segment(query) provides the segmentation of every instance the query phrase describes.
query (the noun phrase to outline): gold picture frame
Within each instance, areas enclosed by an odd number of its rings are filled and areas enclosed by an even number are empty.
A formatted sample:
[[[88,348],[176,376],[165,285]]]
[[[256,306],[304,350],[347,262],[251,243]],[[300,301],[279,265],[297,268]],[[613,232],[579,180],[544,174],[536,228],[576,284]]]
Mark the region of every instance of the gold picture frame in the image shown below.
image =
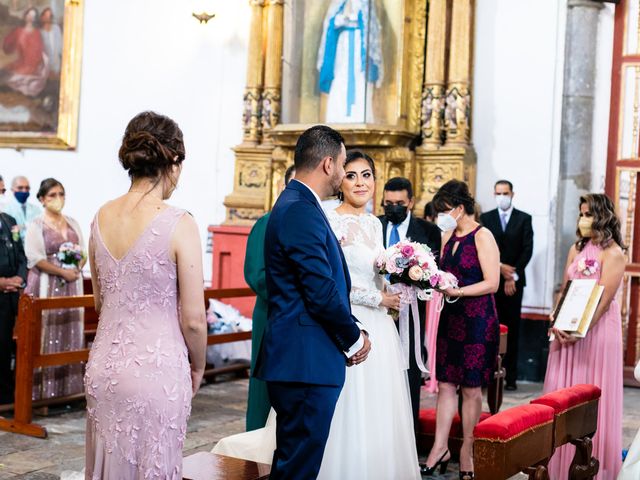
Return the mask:
[[[48,108],[46,112],[51,123],[41,128],[10,128],[17,124],[10,121],[2,121],[0,109],[0,148],[22,149],[27,148],[73,150],[77,145],[82,47],[84,0],[42,0],[38,2],[30,2],[23,13],[23,21],[25,25],[30,21],[28,10],[36,10],[35,15],[40,15],[40,23],[46,10],[53,10],[46,5],[63,5],[62,42],[61,59],[55,71],[51,62],[50,67],[46,85],[40,93],[34,95],[34,90],[24,93],[11,86],[5,81],[0,86],[0,106],[7,108],[2,105],[2,98],[7,98],[12,108],[21,108],[30,116],[41,104],[43,109]],[[7,31],[17,30],[19,26],[14,26],[17,13],[9,10],[9,5],[20,2],[0,1],[0,6],[3,10],[5,21],[12,20],[11,26],[5,25],[1,26],[3,35],[0,39],[0,49],[8,35]],[[0,80],[4,80],[12,73],[6,61],[0,68]],[[29,116],[27,121],[21,122],[27,125],[37,124]],[[39,28],[37,23],[30,28]]]

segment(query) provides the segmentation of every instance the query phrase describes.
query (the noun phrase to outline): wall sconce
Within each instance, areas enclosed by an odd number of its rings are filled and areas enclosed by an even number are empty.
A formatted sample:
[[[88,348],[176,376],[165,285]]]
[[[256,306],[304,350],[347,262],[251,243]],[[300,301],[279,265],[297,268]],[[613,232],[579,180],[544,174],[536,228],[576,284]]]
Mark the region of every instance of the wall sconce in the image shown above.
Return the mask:
[[[215,14],[209,14],[203,11],[203,12],[199,13],[193,12],[192,15],[194,17],[198,20],[200,24],[207,24],[209,20],[210,20],[215,17]]]

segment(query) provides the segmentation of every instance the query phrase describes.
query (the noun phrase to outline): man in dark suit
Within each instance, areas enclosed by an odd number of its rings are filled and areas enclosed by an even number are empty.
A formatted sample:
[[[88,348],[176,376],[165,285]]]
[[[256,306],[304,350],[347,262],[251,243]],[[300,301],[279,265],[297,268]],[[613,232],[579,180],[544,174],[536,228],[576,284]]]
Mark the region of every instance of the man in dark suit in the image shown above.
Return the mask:
[[[315,126],[304,132],[297,141],[294,158],[296,176],[279,197],[270,215],[265,234],[265,262],[268,299],[268,321],[256,367],[256,377],[266,382],[270,401],[277,414],[276,443],[270,479],[316,479],[320,467],[336,403],[345,379],[345,366],[359,363],[366,360],[370,347],[367,333],[361,331],[352,314],[349,297],[351,285],[348,269],[339,244],[320,205],[321,200],[338,193],[343,178],[346,153],[343,139],[339,133],[326,126]]]
[[[506,382],[505,389],[510,390],[516,390],[518,354],[518,341],[523,293],[526,283],[525,268],[531,259],[533,250],[533,240],[532,219],[530,215],[514,208],[512,202],[514,194],[512,182],[505,180],[498,180],[494,187],[494,194],[498,207],[481,215],[481,223],[492,232],[500,250],[500,262],[501,278],[499,290],[495,295],[496,307],[500,323],[508,326],[507,352],[505,356]]]
[[[437,258],[439,258],[441,243],[441,231],[437,226],[413,215],[411,211],[415,202],[411,183],[407,178],[396,177],[387,181],[384,187],[382,205],[385,211],[385,215],[379,217],[383,227],[383,243],[386,248],[408,238],[413,241],[425,244],[433,251]],[[420,388],[422,384],[422,373],[417,364],[415,356],[411,353],[409,360],[409,368],[408,375],[415,429],[417,428],[420,402]],[[420,320],[420,338],[423,355],[423,361],[426,361],[427,352],[424,346],[426,310],[426,305],[424,301],[418,301]],[[412,317],[410,317],[409,328],[409,353],[414,351],[414,331]]]
[[[18,308],[18,302],[20,291],[25,285],[27,274],[27,261],[16,223],[13,217],[0,212],[0,404],[13,403],[14,398],[14,382],[11,367],[11,361],[13,349],[13,331]]]

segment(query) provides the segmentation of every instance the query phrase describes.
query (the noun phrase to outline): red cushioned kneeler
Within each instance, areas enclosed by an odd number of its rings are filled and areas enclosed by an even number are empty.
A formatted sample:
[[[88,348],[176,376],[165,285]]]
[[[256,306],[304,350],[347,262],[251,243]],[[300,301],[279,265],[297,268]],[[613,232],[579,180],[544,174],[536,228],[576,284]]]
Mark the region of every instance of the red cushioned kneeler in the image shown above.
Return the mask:
[[[476,426],[474,430],[474,457],[475,479],[480,480],[499,480],[508,478],[531,467],[535,469],[538,464],[546,464],[553,452],[553,431],[554,409],[545,405],[523,405],[500,412]],[[539,478],[545,478],[546,470],[545,466],[537,466],[541,470]]]
[[[549,393],[531,401],[531,404],[539,404],[548,406],[554,409],[556,418],[555,422],[554,443],[555,448],[575,440],[591,436],[595,433],[597,426],[597,418],[599,399],[601,395],[601,389],[594,385],[581,384]]]

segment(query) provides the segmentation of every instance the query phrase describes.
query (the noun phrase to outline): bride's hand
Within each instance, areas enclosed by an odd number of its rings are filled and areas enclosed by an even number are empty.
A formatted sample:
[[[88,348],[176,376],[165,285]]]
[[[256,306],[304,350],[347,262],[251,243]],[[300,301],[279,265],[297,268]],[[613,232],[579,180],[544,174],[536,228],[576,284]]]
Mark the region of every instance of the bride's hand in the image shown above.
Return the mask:
[[[400,294],[396,293],[397,294],[393,294],[383,291],[382,294],[382,299],[380,303],[380,306],[396,310],[400,310]]]

